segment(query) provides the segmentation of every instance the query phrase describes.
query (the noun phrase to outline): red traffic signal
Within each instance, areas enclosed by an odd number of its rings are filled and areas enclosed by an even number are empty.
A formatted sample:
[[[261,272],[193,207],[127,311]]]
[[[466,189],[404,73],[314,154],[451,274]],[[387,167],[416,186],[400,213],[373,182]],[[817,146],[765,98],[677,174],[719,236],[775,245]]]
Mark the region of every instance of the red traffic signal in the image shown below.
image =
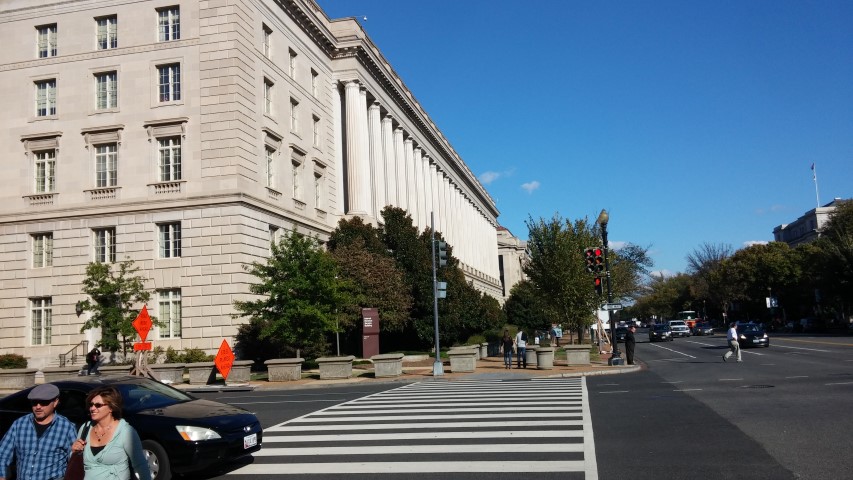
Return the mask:
[[[603,295],[603,285],[602,278],[600,277],[595,277],[594,280],[594,284],[596,293],[600,296]]]
[[[593,265],[593,271],[597,273],[601,273],[606,270],[605,265],[604,254],[604,250],[601,248],[595,248],[593,252],[594,254]]]
[[[585,262],[587,271],[591,273],[595,271],[595,250],[597,249],[591,248],[587,248],[584,253],[585,255]]]

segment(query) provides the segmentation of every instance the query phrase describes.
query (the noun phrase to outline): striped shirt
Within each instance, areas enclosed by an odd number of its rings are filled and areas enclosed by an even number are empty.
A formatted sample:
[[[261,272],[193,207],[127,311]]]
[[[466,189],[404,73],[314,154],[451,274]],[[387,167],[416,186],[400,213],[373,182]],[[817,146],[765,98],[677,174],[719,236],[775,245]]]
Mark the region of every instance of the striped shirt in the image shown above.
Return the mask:
[[[17,460],[17,475],[18,479],[35,480],[50,480],[63,478],[70,453],[71,444],[76,440],[76,430],[72,422],[62,415],[55,414],[52,422],[39,438],[34,425],[34,415],[31,413],[16,420],[0,442],[0,474],[5,475],[14,455]]]

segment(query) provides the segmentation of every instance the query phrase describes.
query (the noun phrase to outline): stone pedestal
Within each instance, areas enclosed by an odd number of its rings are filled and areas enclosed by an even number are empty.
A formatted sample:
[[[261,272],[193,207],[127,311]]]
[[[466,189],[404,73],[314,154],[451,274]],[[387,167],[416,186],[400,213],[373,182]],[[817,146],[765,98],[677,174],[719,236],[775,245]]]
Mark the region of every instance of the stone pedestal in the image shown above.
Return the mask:
[[[272,359],[265,361],[268,371],[268,381],[274,382],[291,381],[300,380],[302,377],[302,368],[303,358],[288,358],[286,359]]]
[[[482,359],[486,358],[490,355],[489,354],[488,350],[489,344],[488,342],[484,342],[480,344],[480,358]]]
[[[471,347],[461,347],[459,348],[455,348],[448,351],[448,356],[450,359],[450,369],[452,373],[467,372],[474,372],[476,368],[476,364],[479,348]]]
[[[233,362],[231,370],[229,372],[227,379],[227,383],[249,383],[251,376],[251,368],[254,363],[254,360],[237,360]]]
[[[44,382],[48,383],[53,381],[65,379],[79,376],[82,367],[78,365],[70,365],[72,366],[58,367],[51,367],[43,368],[42,370],[44,377]]]
[[[0,369],[0,389],[18,390],[35,385],[35,376],[39,369]]]
[[[319,366],[321,380],[330,379],[341,379],[350,378],[352,375],[352,363],[354,359],[354,356],[346,356],[344,357],[327,357],[319,358],[316,360]]]
[[[566,351],[567,365],[590,365],[590,345],[566,345],[563,347]]]
[[[189,373],[189,384],[194,385],[204,385],[212,383],[216,380],[216,370],[214,362],[199,362],[195,363],[192,363],[185,365]]]
[[[162,382],[176,384],[184,384],[184,378],[185,364],[181,363],[168,363],[166,364],[149,364],[148,366],[155,378]]]
[[[129,374],[134,365],[100,365],[97,370],[103,375],[125,375]]]
[[[554,357],[555,347],[545,347],[541,346],[536,349],[537,369],[552,369],[554,365]]]
[[[404,355],[401,353],[394,353],[390,354],[384,354],[372,356],[371,359],[374,365],[374,373],[376,378],[395,377],[402,375],[402,360]]]
[[[526,345],[525,357],[526,361],[528,367],[537,366],[537,351],[539,347],[534,345]]]

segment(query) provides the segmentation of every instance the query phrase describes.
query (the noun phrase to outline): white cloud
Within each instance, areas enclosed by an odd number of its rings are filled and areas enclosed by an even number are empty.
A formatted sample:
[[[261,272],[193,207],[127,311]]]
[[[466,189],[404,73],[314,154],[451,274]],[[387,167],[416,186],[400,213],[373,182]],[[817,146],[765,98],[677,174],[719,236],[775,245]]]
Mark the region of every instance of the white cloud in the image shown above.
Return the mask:
[[[534,181],[523,183],[520,187],[525,190],[529,194],[531,194],[540,187],[540,182],[534,180]]]
[[[676,273],[666,269],[655,271],[650,272],[650,276],[659,278],[664,277],[672,277],[676,275]]]
[[[488,171],[483,173],[479,177],[480,182],[486,185],[488,185],[502,176],[500,172]]]
[[[755,245],[765,245],[769,243],[768,241],[760,240],[753,240],[749,241],[745,241],[744,244],[745,247],[749,247]]]
[[[608,241],[608,245],[610,249],[614,250],[618,250],[624,247],[628,244],[628,242],[622,241]]]

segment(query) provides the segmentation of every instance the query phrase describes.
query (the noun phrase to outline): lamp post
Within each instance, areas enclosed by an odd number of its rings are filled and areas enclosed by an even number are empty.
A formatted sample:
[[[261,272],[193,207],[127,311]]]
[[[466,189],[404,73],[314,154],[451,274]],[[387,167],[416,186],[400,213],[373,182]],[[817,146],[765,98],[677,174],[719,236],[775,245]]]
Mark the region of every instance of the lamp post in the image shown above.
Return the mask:
[[[596,222],[601,228],[601,232],[604,254],[607,295],[607,303],[612,304],[612,296],[609,265],[608,254],[608,250],[607,226],[609,219],[609,213],[603,208]],[[608,362],[609,365],[622,365],[621,353],[618,348],[618,342],[615,335],[615,326],[613,322],[612,310],[608,308],[608,321],[611,331],[612,355]]]

